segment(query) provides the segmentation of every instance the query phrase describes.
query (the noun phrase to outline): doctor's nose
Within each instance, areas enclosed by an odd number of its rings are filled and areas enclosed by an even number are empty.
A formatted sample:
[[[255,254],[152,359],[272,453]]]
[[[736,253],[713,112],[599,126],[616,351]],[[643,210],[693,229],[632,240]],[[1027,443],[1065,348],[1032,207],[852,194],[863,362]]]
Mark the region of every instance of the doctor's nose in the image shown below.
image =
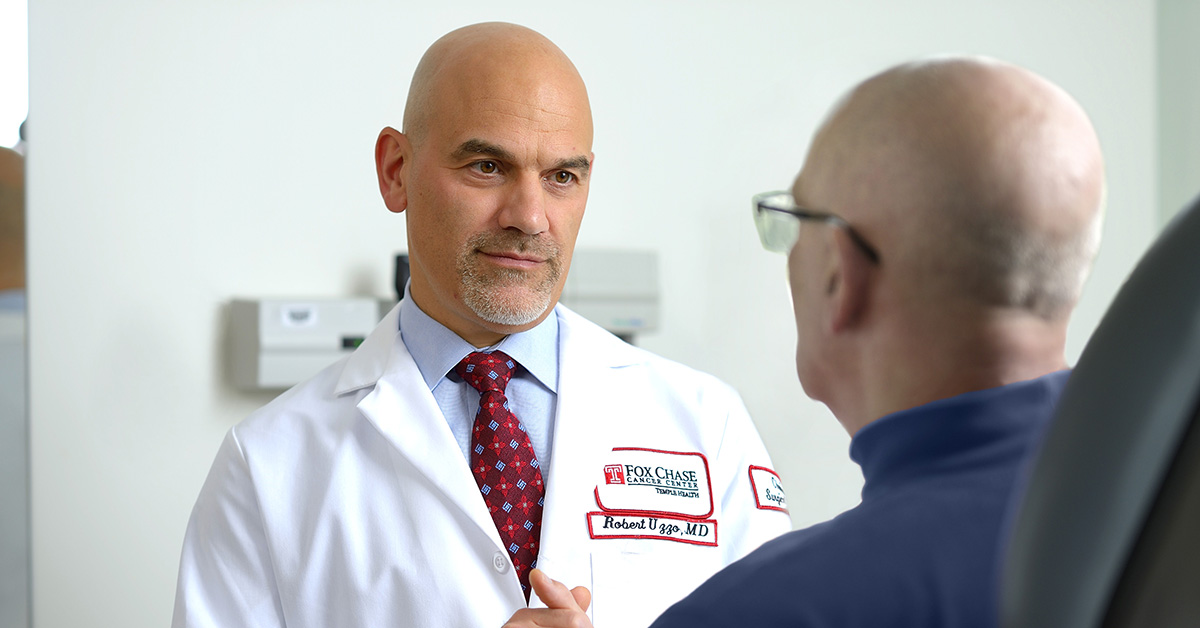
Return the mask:
[[[503,200],[499,215],[500,227],[517,229],[529,235],[536,235],[548,230],[549,224],[546,208],[547,202],[545,189],[539,176],[527,176],[516,181]]]

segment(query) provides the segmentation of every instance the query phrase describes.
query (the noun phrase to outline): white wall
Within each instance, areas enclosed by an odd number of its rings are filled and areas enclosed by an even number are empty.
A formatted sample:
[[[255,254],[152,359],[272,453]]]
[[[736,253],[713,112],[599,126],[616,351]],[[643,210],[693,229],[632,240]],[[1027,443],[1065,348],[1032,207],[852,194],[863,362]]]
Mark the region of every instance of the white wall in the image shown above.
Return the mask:
[[[1200,195],[1200,46],[1197,42],[1197,35],[1200,31],[1200,3],[1195,0],[1158,0],[1158,92],[1159,172],[1160,208],[1164,219],[1169,219],[1187,203]]]
[[[19,126],[28,114],[28,75],[27,0],[0,0],[0,93],[0,147],[13,147],[19,140]]]
[[[525,23],[549,35],[575,60],[590,87],[596,124],[596,171],[580,247],[627,246],[658,249],[664,279],[663,330],[640,340],[643,346],[717,374],[741,390],[785,478],[798,525],[820,520],[856,503],[860,476],[844,456],[848,440],[827,411],[804,398],[792,372],[793,331],[781,257],[759,249],[747,203],[754,192],[787,186],[800,165],[810,133],[836,96],[866,75],[913,56],[948,51],[981,52],[1023,64],[1064,85],[1092,112],[1108,157],[1110,200],[1104,248],[1069,340],[1076,356],[1117,287],[1156,230],[1154,0],[999,0],[967,3],[956,0],[862,1],[518,3],[460,1],[438,10],[397,2],[237,1],[44,0],[31,5],[30,296],[35,617],[38,628],[96,625],[160,627],[169,621],[179,549],[189,510],[223,433],[268,397],[236,393],[224,373],[225,302],[236,296],[329,296],[389,293],[390,256],[404,245],[404,224],[378,201],[371,150],[380,126],[398,123],[410,73],[423,49],[444,31],[491,18]]]

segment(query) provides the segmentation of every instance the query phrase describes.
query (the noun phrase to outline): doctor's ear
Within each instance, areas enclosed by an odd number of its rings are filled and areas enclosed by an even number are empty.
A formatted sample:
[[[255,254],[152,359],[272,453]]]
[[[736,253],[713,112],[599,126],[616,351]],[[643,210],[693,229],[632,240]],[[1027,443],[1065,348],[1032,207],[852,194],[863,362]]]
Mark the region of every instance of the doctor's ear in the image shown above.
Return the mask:
[[[375,148],[375,160],[378,180],[382,197],[389,211],[401,214],[407,207],[407,186],[402,182],[405,174],[404,169],[411,154],[411,144],[406,136],[390,127],[385,127],[379,134]]]
[[[828,278],[827,291],[832,302],[832,307],[830,319],[830,331],[837,332],[849,329],[861,321],[870,304],[872,278],[876,267],[843,229],[832,229],[833,245],[831,252],[831,271]]]

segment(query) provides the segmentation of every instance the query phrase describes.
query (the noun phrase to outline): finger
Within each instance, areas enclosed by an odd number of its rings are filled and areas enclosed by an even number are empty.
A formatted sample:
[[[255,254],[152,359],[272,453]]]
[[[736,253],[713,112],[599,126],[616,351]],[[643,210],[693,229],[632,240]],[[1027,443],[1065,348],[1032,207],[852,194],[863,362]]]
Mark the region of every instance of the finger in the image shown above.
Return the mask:
[[[541,608],[535,609],[526,608],[518,611],[500,628],[593,628],[585,613],[575,610]]]
[[[578,586],[570,590],[580,610],[586,612],[590,604],[591,598],[590,590],[586,587],[582,586]]]
[[[530,583],[538,597],[546,604],[548,608],[555,609],[582,610],[572,592],[567,589],[565,585],[551,578],[539,569],[533,569],[530,573]]]

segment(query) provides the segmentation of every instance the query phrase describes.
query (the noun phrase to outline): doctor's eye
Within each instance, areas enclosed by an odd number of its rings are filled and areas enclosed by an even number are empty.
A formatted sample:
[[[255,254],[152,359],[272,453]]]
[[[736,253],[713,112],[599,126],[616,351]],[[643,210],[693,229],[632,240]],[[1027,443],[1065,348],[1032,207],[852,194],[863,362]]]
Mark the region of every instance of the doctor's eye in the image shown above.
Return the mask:
[[[498,170],[498,166],[495,161],[486,160],[484,161],[479,161],[472,165],[482,174],[495,174]]]
[[[558,184],[563,185],[569,184],[575,180],[575,174],[565,171],[557,171],[552,176],[553,181]]]

